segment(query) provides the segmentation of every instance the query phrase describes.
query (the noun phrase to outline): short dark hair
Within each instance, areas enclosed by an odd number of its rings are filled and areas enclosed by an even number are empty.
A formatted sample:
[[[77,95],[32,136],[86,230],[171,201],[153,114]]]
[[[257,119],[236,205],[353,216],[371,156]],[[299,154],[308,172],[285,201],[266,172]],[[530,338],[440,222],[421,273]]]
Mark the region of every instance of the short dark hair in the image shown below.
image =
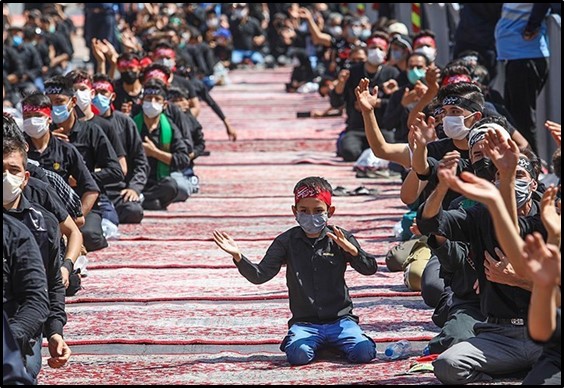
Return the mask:
[[[91,75],[87,72],[83,70],[79,69],[76,69],[71,71],[67,74],[64,76],[68,79],[74,84],[81,83],[85,81],[92,83],[92,79]]]
[[[14,139],[23,143],[27,143],[24,137],[23,132],[13,118],[13,117],[3,112],[3,139]]]
[[[477,85],[473,83],[465,82],[457,82],[445,86],[439,89],[437,96],[438,101],[443,101],[444,98],[448,96],[457,96],[462,97],[475,103],[481,107],[481,112],[483,112],[485,101],[484,95],[481,88]]]
[[[52,104],[50,98],[44,94],[38,91],[33,93],[26,96],[21,102],[22,107],[28,105],[42,109],[45,108],[52,109]]]
[[[296,194],[298,190],[304,186],[315,190],[318,192],[324,191],[328,191],[332,196],[332,187],[329,183],[325,178],[312,176],[311,177],[307,177],[301,180],[296,184],[292,193]]]
[[[73,83],[71,79],[61,75],[57,75],[45,81],[44,85],[45,89],[45,94],[61,94],[66,95],[71,97],[75,95],[74,94]]]
[[[113,79],[106,74],[102,73],[97,73],[93,75],[92,78],[93,83],[100,82],[106,82],[111,84],[113,88],[115,86],[114,83]]]
[[[23,158],[23,166],[26,170],[27,162],[27,158],[26,143],[14,138],[6,138],[6,136],[3,140],[3,156],[16,152],[20,152]]]
[[[489,116],[485,116],[473,125],[472,128],[477,128],[483,125],[484,124],[497,124],[504,128],[509,134],[510,132],[510,125],[506,117],[505,117],[501,115],[491,115]]]

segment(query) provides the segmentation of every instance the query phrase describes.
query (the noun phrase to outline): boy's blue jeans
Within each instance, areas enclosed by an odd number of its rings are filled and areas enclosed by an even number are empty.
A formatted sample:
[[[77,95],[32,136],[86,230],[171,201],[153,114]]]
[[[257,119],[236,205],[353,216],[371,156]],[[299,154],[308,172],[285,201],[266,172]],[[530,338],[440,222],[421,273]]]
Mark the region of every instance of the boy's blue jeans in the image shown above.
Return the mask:
[[[345,317],[334,322],[325,324],[316,324],[299,322],[292,325],[289,330],[280,347],[287,355],[288,362],[292,365],[305,365],[312,361],[315,357],[318,350],[324,347],[330,347],[338,349],[342,351],[350,362],[355,363],[368,363],[376,357],[376,346],[373,340],[369,336],[365,335],[357,323],[349,318]]]

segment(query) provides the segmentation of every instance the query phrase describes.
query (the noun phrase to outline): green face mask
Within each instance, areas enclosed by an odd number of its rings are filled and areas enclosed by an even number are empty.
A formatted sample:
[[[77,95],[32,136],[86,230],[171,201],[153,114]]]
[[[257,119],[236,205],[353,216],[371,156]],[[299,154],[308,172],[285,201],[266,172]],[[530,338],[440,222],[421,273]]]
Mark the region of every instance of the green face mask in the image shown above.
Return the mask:
[[[417,81],[423,79],[425,75],[426,71],[425,69],[414,68],[409,70],[407,74],[409,82],[414,85]]]

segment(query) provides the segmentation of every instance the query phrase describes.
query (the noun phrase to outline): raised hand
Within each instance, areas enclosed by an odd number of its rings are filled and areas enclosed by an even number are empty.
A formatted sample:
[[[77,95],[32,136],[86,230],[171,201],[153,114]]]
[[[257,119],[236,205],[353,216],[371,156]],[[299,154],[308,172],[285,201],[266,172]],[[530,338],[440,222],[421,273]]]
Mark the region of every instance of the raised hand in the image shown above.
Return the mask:
[[[550,133],[556,142],[559,147],[560,147],[561,143],[561,124],[547,120],[545,123],[546,128]]]
[[[377,92],[378,92],[377,86],[374,88],[373,93],[370,92],[369,87],[370,81],[366,78],[360,79],[359,85],[355,89],[355,93],[357,100],[358,105],[362,112],[368,113],[373,111],[376,106],[378,102]]]
[[[558,286],[561,281],[561,255],[559,250],[555,245],[545,243],[540,233],[535,232],[531,235],[527,235],[525,239],[525,245],[523,251],[523,257],[527,263],[526,267],[533,282],[538,285],[544,287]]]
[[[495,130],[489,129],[486,135],[484,145],[484,152],[492,161],[501,175],[508,176],[505,174],[514,174],[516,169],[520,153],[519,149],[515,142],[510,139],[506,139],[499,130]]]
[[[460,153],[457,151],[451,151],[446,154],[440,162],[437,173],[439,180],[439,184],[445,184],[448,186],[449,179],[451,179],[451,176],[456,176],[457,167],[460,160]]]
[[[499,191],[492,183],[469,172],[462,172],[459,177],[454,173],[447,171],[442,174],[441,179],[444,179],[450,189],[459,193],[467,198],[483,203],[487,203],[500,195]]]
[[[547,230],[548,235],[550,240],[554,239],[559,240],[561,235],[561,215],[557,211],[555,203],[557,196],[558,188],[554,187],[552,184],[544,193],[541,202],[541,217],[543,224]]]
[[[233,238],[225,232],[214,230],[213,233],[213,237],[214,241],[218,246],[220,248],[224,251],[230,254],[235,258],[240,258],[241,254],[240,250],[237,244]]]
[[[345,251],[354,256],[358,256],[358,249],[347,239],[342,231],[336,226],[333,226],[334,233],[328,232],[327,235],[330,238]]]

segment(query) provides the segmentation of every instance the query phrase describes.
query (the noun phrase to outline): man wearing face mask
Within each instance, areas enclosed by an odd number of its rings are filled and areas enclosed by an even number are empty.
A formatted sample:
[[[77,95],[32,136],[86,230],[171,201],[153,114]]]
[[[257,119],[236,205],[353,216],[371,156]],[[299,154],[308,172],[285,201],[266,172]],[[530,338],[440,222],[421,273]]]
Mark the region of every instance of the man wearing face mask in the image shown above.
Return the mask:
[[[76,98],[71,79],[61,76],[55,76],[45,82],[45,93],[50,99],[53,105],[51,115],[54,129],[51,134],[74,145],[81,154],[88,169],[101,190],[101,194],[105,193],[106,186],[123,181],[124,176],[115,151],[104,131],[97,125],[87,121],[80,121],[75,112]],[[102,230],[102,213],[97,203],[86,216],[86,221],[81,230],[84,237],[84,245],[89,252],[105,248],[108,244]],[[76,182],[70,182],[72,187]]]
[[[141,70],[141,59],[137,54],[131,53],[125,53],[118,56],[117,69],[121,75],[120,79],[116,81],[115,89],[116,95],[114,102],[116,109],[126,114],[131,114],[132,107],[139,104],[142,91],[142,83],[139,78]]]
[[[125,181],[108,187],[108,196],[114,205],[118,215],[120,223],[140,223],[144,216],[140,196],[146,184],[149,171],[149,166],[139,133],[132,118],[120,111],[114,109],[112,102],[115,97],[113,82],[107,75],[98,73],[93,76],[93,89],[97,95],[99,117],[111,124],[123,144],[126,151],[126,158]]]
[[[110,102],[103,97],[95,93],[93,88],[92,77],[86,72],[82,70],[74,70],[69,73],[66,76],[73,84],[77,99],[77,106],[84,115],[80,120],[83,121],[89,121],[101,127],[104,132],[110,141],[118,157],[119,162],[125,175],[127,171],[127,166],[125,158],[126,154],[123,144],[117,134],[117,129],[100,117],[100,113],[104,113],[110,108]]]
[[[425,93],[428,88],[425,82],[425,75],[430,63],[424,55],[419,53],[413,53],[408,55],[405,77],[407,78],[408,83],[391,94],[381,123],[383,128],[394,128],[394,138],[396,143],[407,143],[409,130],[408,125],[408,120],[410,112]]]
[[[326,180],[320,177],[307,177],[298,182],[293,191],[295,199],[292,211],[299,225],[288,230],[276,238],[259,264],[255,264],[242,254],[236,242],[227,233],[215,230],[213,236],[214,240],[220,248],[231,255],[240,273],[253,284],[262,284],[276,276],[284,264],[288,267],[286,273],[292,317],[288,323],[289,331],[279,348],[286,353],[288,362],[292,365],[305,365],[312,361],[321,347],[330,346],[342,351],[350,363],[367,363],[376,357],[376,346],[372,339],[365,335],[358,324],[358,317],[353,314],[353,306],[344,277],[347,264],[363,275],[371,275],[377,272],[377,264],[374,256],[363,251],[355,238],[348,232],[336,226],[327,226],[328,219],[335,213],[335,207],[331,205],[332,187]]]
[[[398,78],[399,71],[396,67],[385,64],[385,60],[389,46],[388,35],[377,31],[367,42],[367,61],[363,64],[351,66],[350,70],[344,70],[345,73],[340,72],[338,85],[330,92],[330,102],[332,107],[336,109],[344,105],[347,115],[345,132],[339,142],[338,150],[345,161],[356,161],[363,151],[370,148],[364,130],[364,124],[361,112],[356,100],[355,89],[362,79],[366,77],[369,81],[369,90],[372,91],[374,87],[378,86],[377,100],[374,107],[374,113],[378,121],[381,122],[389,99],[389,92],[384,92],[383,84],[387,81]],[[384,133],[389,137],[389,141],[393,143],[393,134],[390,130]]]
[[[396,79],[399,87],[401,88],[409,84],[409,81],[407,77],[408,67],[408,57],[413,51],[411,39],[406,35],[395,34],[391,40],[389,53],[388,64],[396,67],[400,71],[400,75]]]
[[[245,58],[255,65],[259,64],[262,65],[266,62],[261,50],[266,42],[266,36],[265,32],[261,27],[259,21],[253,17],[249,15],[249,11],[247,3],[233,3],[233,9],[229,18],[229,25],[233,40],[233,50],[231,60],[232,65],[236,67],[244,62]]]
[[[527,370],[535,363],[542,352],[542,347],[531,340],[526,334],[527,314],[530,301],[531,282],[526,280],[519,282],[504,283],[490,279],[492,271],[507,261],[499,247],[491,215],[486,207],[479,204],[468,209],[442,210],[441,203],[449,186],[448,177],[454,174],[455,159],[452,163],[443,163],[439,168],[439,185],[418,211],[417,224],[422,233],[442,235],[450,240],[468,243],[473,252],[473,259],[478,277],[481,310],[486,317],[486,322],[474,325],[476,336],[456,344],[441,354],[433,363],[435,376],[444,384],[463,384],[481,381],[490,381],[498,375],[523,372]],[[522,237],[539,230],[546,240],[546,232],[539,213],[541,204],[533,198],[533,191],[537,189],[536,172],[530,159],[520,153],[515,143],[498,131],[488,130],[485,151],[497,168],[496,185],[499,189],[510,214],[514,214],[516,225]]]
[[[432,31],[428,30],[423,30],[416,35],[413,39],[413,51],[419,53],[424,54],[428,59],[430,63],[434,63],[436,58],[436,44],[435,35]]]
[[[30,174],[26,171],[27,159],[26,144],[14,138],[3,139],[4,185],[3,212],[20,221],[31,231],[39,247],[47,280],[47,288],[49,296],[49,316],[43,327],[42,333],[35,337],[35,344],[32,349],[32,354],[26,356],[26,368],[35,379],[38,375],[41,368],[41,346],[43,337],[48,339],[52,358],[49,363],[53,367],[62,367],[68,360],[71,353],[70,349],[63,339],[63,328],[67,320],[65,309],[65,288],[62,281],[60,266],[60,232],[58,222],[54,215],[50,213],[38,204],[30,202],[23,194],[23,190],[29,180]],[[52,365],[56,358],[56,366]]]
[[[144,199],[142,205],[145,210],[166,210],[169,204],[173,202],[177,196],[179,191],[178,184],[170,173],[174,171],[181,171],[190,166],[189,150],[182,138],[180,130],[163,111],[166,104],[166,91],[164,85],[155,79],[144,84],[142,111],[133,118],[143,143],[150,167],[147,183],[143,192]]]

